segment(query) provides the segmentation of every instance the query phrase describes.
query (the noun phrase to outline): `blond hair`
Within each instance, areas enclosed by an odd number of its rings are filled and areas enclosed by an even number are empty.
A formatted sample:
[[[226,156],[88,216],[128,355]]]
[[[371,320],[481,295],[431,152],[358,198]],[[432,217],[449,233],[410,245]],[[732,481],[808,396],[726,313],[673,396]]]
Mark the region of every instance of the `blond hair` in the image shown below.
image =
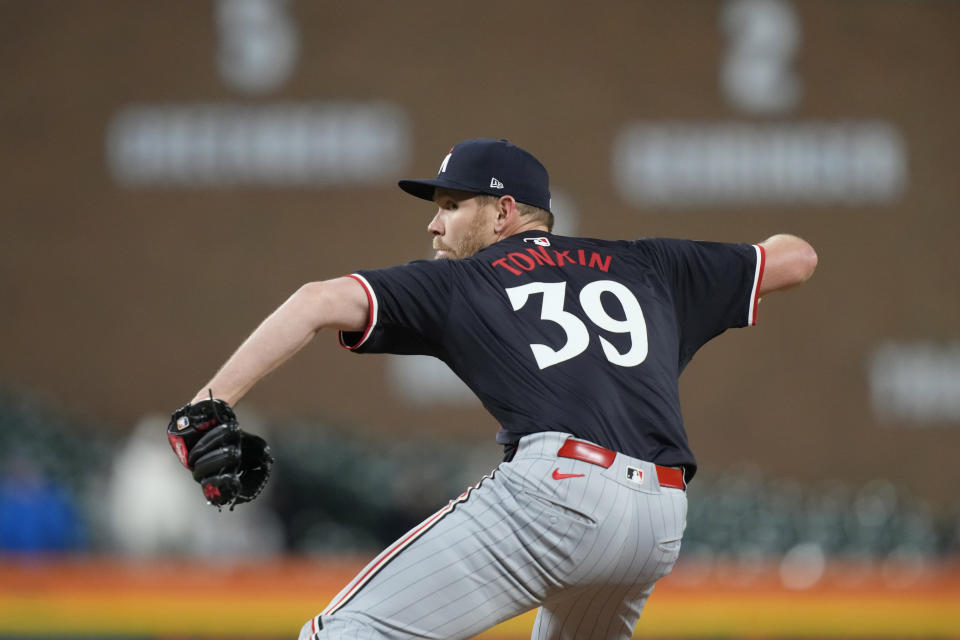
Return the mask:
[[[546,226],[548,231],[552,231],[555,222],[554,215],[549,211],[524,203],[516,202],[516,207],[519,215],[524,218],[532,219]],[[499,201],[500,196],[489,195],[485,194],[477,194],[478,203],[481,207],[487,205],[496,206]]]

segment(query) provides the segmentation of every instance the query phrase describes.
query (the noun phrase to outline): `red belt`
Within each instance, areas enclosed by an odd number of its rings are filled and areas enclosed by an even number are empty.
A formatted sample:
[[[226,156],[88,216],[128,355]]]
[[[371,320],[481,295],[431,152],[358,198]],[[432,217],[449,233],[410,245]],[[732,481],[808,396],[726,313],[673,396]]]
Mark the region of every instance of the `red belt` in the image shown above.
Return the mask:
[[[561,457],[579,460],[600,466],[608,469],[613,463],[617,454],[612,451],[591,443],[568,439],[559,450],[557,455]],[[669,488],[686,489],[684,474],[682,469],[666,467],[655,465],[656,472],[660,486]]]

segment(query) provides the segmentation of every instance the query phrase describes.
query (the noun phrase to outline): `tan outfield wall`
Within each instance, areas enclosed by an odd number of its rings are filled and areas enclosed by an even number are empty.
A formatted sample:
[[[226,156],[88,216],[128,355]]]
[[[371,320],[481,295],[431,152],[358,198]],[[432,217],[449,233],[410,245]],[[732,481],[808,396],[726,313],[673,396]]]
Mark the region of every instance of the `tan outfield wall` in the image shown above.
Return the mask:
[[[705,469],[745,463],[812,483],[837,478],[858,482],[882,475],[933,500],[951,501],[960,441],[960,408],[953,395],[960,373],[957,145],[960,141],[959,5],[950,2],[873,0],[750,3],[708,2],[400,3],[266,2],[255,12],[231,2],[114,0],[86,3],[4,3],[0,23],[0,175],[4,176],[0,199],[0,386],[45,394],[79,415],[124,430],[145,412],[168,412],[186,401],[256,324],[303,282],[427,256],[430,205],[407,197],[394,186],[398,177],[430,175],[454,141],[477,136],[506,137],[538,154],[551,171],[561,224],[581,235],[628,238],[659,235],[754,242],[782,230],[805,236],[818,248],[821,266],[813,281],[797,292],[763,301],[757,328],[733,332],[702,349],[682,380],[687,428]],[[246,401],[270,416],[328,416],[367,429],[422,430],[435,436],[491,440],[496,426],[481,409],[451,393],[430,404],[397,382],[397,363],[341,352],[333,335],[324,337],[255,390]],[[398,378],[427,380],[427,371],[415,370]]]

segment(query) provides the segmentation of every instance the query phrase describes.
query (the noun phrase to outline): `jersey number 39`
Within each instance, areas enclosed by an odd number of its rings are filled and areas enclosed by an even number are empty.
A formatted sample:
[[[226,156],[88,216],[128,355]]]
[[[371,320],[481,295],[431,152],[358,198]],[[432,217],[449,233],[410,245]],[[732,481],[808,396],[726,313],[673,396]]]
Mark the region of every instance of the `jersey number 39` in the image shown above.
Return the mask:
[[[625,367],[637,366],[645,360],[648,350],[646,323],[639,303],[634,295],[625,285],[609,280],[598,280],[584,286],[579,295],[580,305],[589,320],[601,329],[613,333],[630,334],[632,342],[629,349],[623,353],[602,336],[597,335],[607,360],[613,364]],[[557,351],[544,344],[530,344],[532,353],[541,370],[573,358],[582,353],[588,348],[591,338],[588,325],[576,315],[564,310],[566,282],[547,283],[535,282],[505,289],[514,311],[521,309],[532,294],[542,294],[541,320],[554,322],[562,328],[566,335],[566,341]],[[602,306],[601,297],[603,293],[614,294],[624,311],[624,319],[618,319],[610,316]]]

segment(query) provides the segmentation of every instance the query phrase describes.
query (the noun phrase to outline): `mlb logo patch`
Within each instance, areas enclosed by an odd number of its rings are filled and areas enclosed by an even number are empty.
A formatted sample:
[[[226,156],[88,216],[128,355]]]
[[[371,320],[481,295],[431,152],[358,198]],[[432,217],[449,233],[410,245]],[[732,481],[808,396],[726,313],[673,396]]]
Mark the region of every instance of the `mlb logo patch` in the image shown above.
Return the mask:
[[[626,475],[627,479],[639,485],[643,484],[644,478],[644,473],[642,469],[627,466],[626,471]]]
[[[548,238],[544,237],[536,237],[532,238],[524,238],[524,242],[532,242],[539,246],[551,246]]]

